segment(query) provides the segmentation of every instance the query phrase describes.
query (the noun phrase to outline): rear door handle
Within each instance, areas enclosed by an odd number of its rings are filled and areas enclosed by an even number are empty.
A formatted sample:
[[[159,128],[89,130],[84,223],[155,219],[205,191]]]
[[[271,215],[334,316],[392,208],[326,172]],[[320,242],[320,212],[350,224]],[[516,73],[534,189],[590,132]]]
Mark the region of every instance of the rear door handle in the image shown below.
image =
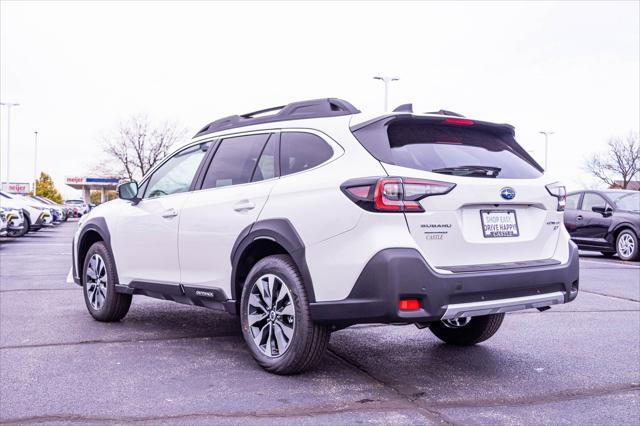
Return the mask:
[[[576,219],[578,220],[582,220],[583,218],[583,216],[582,215],[578,215]]]
[[[162,217],[167,219],[172,218],[178,215],[177,211],[175,209],[171,208],[166,210],[162,213]]]
[[[255,204],[252,202],[248,200],[242,200],[234,205],[234,210],[238,212],[246,211],[251,210],[255,208]]]

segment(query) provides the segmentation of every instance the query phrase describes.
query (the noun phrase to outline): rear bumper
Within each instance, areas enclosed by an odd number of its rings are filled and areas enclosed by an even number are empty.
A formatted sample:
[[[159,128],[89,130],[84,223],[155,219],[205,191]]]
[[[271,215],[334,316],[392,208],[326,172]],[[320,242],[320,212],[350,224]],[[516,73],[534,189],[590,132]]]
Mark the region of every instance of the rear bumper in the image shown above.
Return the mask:
[[[348,297],[344,300],[311,303],[311,317],[316,322],[343,327],[360,323],[393,323],[430,322],[466,316],[476,316],[567,303],[575,299],[578,293],[579,261],[577,245],[570,243],[568,263],[536,264],[537,262],[508,265],[501,269],[447,274],[439,274],[429,267],[417,250],[406,248],[393,248],[380,251],[367,263]],[[398,311],[399,300],[406,298],[419,299],[420,309],[413,311]]]

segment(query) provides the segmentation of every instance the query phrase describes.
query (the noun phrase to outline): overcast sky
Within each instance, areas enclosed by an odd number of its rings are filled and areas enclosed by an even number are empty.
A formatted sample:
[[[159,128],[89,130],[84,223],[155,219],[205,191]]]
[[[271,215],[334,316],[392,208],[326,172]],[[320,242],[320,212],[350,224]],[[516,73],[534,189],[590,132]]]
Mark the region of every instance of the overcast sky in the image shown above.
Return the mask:
[[[447,3],[317,3],[93,2],[14,2],[3,0],[1,4],[0,100],[22,103],[12,112],[11,181],[33,181],[34,129],[39,131],[39,169],[50,173],[65,197],[78,194],[63,183],[65,175],[83,175],[104,156],[97,141],[101,134],[115,127],[120,120],[134,113],[146,113],[154,119],[175,119],[188,128],[190,135],[207,123],[219,117],[310,98],[337,97],[348,100],[362,110],[383,111],[383,86],[371,76],[388,73],[401,78],[391,89],[390,105],[413,102],[415,111],[453,110],[470,117],[514,124],[519,142],[543,163],[544,145],[540,130],[552,130],[549,171],[563,179],[571,189],[595,183],[581,168],[585,154],[604,149],[607,138],[640,128],[639,2]],[[2,180],[6,179],[6,107],[0,117]]]

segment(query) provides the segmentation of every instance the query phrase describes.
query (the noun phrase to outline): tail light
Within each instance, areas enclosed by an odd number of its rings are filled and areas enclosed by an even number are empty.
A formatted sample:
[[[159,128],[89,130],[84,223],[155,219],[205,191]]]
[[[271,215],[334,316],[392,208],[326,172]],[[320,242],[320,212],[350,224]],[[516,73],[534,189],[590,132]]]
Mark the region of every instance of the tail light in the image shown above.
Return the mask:
[[[545,186],[547,190],[552,196],[558,198],[557,207],[557,211],[564,211],[566,204],[566,189],[564,185],[560,182],[556,182]]]
[[[389,177],[381,178],[363,178],[350,180],[341,185],[341,190],[355,203],[365,210],[376,212],[424,212],[419,200],[430,196],[446,194],[454,188],[455,184],[446,182],[409,178]]]

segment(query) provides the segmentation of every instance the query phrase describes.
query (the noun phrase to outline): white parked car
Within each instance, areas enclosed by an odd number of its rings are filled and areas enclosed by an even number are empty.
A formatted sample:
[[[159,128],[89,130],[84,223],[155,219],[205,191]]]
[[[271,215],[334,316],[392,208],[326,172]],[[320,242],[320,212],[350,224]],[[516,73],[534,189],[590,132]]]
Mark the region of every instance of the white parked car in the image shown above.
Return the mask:
[[[0,237],[6,236],[7,234],[8,221],[2,208],[0,208]]]
[[[43,226],[52,226],[54,223],[58,212],[57,209],[36,199],[31,196],[14,193],[10,194],[15,198],[23,201],[33,207],[41,209],[45,214],[43,220]]]
[[[51,224],[53,219],[48,208],[44,207],[21,196],[0,191],[0,205],[6,205],[18,209],[22,209],[24,221],[27,231],[24,232],[34,232],[40,230],[43,226],[47,226]]]
[[[393,113],[368,117],[340,99],[319,99],[217,120],[201,129],[190,143],[174,152],[140,181],[123,184],[118,189],[120,199],[99,206],[82,219],[74,239],[72,279],[84,288],[85,303],[91,315],[99,321],[118,321],[126,315],[134,293],[240,314],[243,336],[255,360],[268,371],[287,375],[309,369],[320,361],[331,331],[360,323],[406,323],[429,329],[440,339],[453,345],[471,345],[488,339],[500,328],[505,312],[530,308],[542,310],[574,300],[578,292],[578,253],[562,223],[566,189],[545,176],[542,169],[515,140],[512,126],[468,119],[446,111],[418,114],[405,105]]]
[[[66,212],[66,207],[62,205],[56,203],[46,198],[39,196],[35,196],[31,195],[27,197],[32,199],[45,206],[49,209],[53,217],[53,221],[56,223],[61,223],[67,220]]]
[[[0,205],[0,214],[4,219],[6,228],[5,229],[5,234],[2,236],[16,237],[23,236],[28,230],[24,222],[24,217],[22,209],[18,208],[10,207],[7,205]],[[8,204],[6,203],[0,203],[1,204]]]

